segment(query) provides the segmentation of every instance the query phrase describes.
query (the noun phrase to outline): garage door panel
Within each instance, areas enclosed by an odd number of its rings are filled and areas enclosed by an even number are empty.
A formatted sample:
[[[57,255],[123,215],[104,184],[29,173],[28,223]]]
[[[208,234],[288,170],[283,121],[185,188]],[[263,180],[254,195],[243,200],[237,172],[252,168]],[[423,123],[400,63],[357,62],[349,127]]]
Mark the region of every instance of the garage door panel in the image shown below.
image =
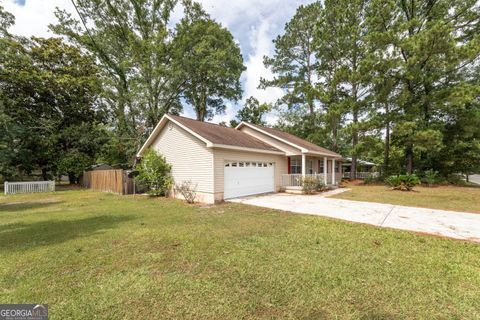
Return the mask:
[[[262,193],[273,192],[275,191],[274,180],[274,167],[271,163],[266,166],[254,166],[256,167],[248,166],[224,166],[224,197],[225,199],[250,195]]]

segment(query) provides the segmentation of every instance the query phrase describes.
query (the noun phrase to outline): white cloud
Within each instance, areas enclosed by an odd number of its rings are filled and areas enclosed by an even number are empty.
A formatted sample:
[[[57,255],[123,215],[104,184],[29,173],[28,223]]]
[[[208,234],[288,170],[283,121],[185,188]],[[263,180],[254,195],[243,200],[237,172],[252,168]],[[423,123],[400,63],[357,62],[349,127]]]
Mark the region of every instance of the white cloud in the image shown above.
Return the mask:
[[[54,14],[55,8],[57,7],[65,9],[69,12],[74,12],[74,8],[69,0],[26,0],[24,5],[19,5],[13,0],[7,0],[3,2],[4,9],[15,16],[16,20],[15,24],[9,31],[14,34],[25,36],[51,37],[55,35],[48,29],[48,25],[57,21]]]

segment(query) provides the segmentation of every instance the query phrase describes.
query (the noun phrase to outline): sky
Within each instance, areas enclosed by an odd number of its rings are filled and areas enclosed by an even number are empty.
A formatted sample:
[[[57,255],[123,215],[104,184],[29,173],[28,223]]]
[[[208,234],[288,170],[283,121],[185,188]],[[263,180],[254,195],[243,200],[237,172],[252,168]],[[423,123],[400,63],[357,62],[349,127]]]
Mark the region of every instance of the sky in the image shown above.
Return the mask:
[[[296,8],[302,4],[312,2],[312,0],[198,0],[211,17],[229,29],[238,43],[241,49],[246,69],[241,78],[243,90],[243,99],[237,103],[227,102],[226,114],[214,117],[213,122],[229,121],[234,118],[237,111],[248,97],[254,96],[261,102],[274,102],[283,94],[279,88],[270,88],[266,90],[257,89],[261,77],[268,79],[272,77],[272,73],[263,66],[263,56],[272,55],[274,48],[272,41],[276,36],[282,33],[286,22],[294,15]],[[73,7],[70,0],[0,0],[5,9],[16,16],[16,25],[9,31],[15,34],[26,36],[35,36],[48,37],[54,35],[48,29],[48,24],[57,22],[53,12],[58,7],[74,13]],[[267,123],[274,124],[277,118],[276,114],[272,112],[266,116]],[[184,116],[194,117],[193,109],[185,108]],[[173,19],[179,19],[181,10],[177,10],[173,15]]]

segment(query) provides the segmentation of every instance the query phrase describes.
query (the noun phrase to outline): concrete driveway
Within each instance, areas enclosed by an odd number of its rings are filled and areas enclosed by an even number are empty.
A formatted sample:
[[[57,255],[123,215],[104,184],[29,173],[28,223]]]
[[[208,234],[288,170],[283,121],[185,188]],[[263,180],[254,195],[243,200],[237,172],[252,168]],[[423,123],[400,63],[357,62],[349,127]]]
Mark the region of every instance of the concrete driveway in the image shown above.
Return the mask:
[[[297,195],[282,193],[271,194],[233,199],[227,201],[305,214],[316,215],[369,224],[377,226],[419,232],[472,241],[480,242],[480,214],[468,213],[403,206],[328,198],[331,193],[320,195]],[[333,193],[344,191],[341,189],[336,189]]]
[[[477,175],[470,175],[469,177],[469,181],[480,185],[480,174],[475,174]]]

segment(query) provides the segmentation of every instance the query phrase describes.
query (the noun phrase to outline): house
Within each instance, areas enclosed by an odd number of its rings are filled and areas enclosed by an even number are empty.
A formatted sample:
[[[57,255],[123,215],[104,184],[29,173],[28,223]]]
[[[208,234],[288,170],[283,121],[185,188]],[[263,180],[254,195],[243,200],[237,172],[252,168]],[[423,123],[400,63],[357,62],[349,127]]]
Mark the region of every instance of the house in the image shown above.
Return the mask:
[[[379,165],[375,163],[359,159],[357,159],[357,168],[356,173],[357,179],[362,179],[372,177],[374,178],[379,176],[380,174],[378,171]],[[342,165],[343,167],[343,178],[350,178],[351,168],[352,162],[352,158],[347,157],[343,159]]]
[[[235,129],[174,115],[164,115],[136,156],[140,158],[148,148],[153,148],[165,157],[167,162],[172,165],[172,176],[176,184],[190,180],[197,188],[198,201],[208,203],[218,202],[225,199],[270,192],[277,192],[283,189],[300,188],[299,180],[301,176],[312,175],[328,185],[336,185],[342,178],[341,155],[282,131],[244,122],[240,123]],[[180,197],[177,193],[173,196]]]

